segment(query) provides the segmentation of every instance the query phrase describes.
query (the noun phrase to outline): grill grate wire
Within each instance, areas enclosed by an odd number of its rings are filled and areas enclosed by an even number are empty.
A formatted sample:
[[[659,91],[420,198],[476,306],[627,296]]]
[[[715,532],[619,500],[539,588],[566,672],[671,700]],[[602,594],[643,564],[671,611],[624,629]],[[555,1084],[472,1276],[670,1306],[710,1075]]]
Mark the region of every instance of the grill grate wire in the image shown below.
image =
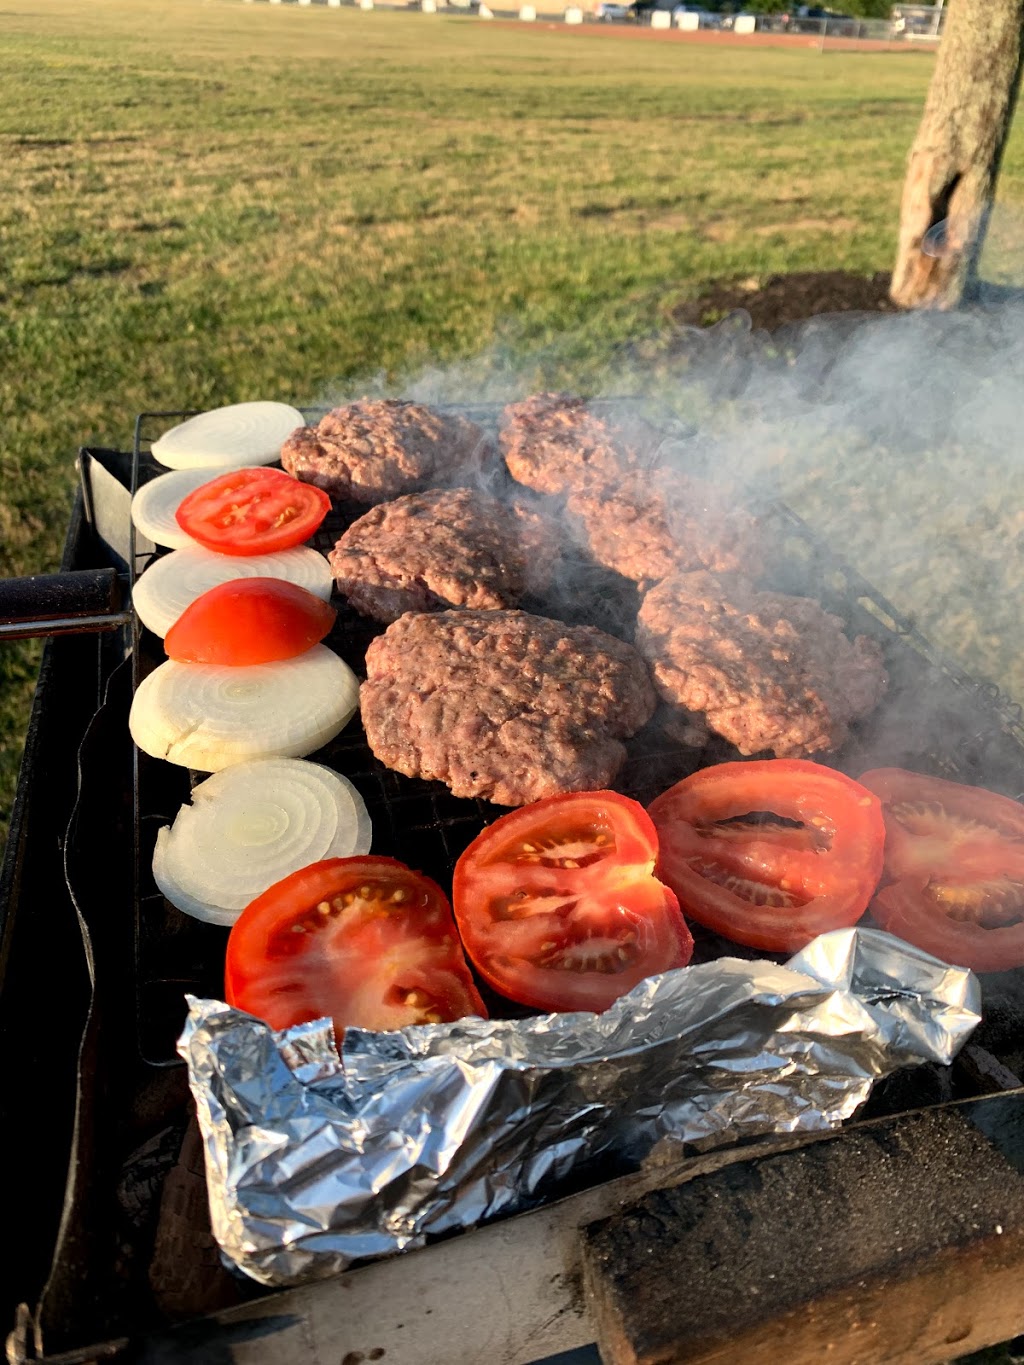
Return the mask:
[[[765,582],[775,589],[813,596],[842,620],[849,633],[870,635],[882,645],[891,686],[876,715],[855,728],[847,745],[828,761],[854,776],[875,766],[902,766],[1024,797],[1024,724],[1020,707],[943,655],[855,569],[839,560],[791,509],[778,502],[763,509],[776,554]],[[151,861],[158,828],[171,822],[200,775],[136,752],[133,773],[136,1011],[140,1058],[151,1067],[179,1065],[174,1046],[185,1016],[185,993],[220,997],[227,930],[190,919],[165,903],[152,878]],[[442,784],[407,778],[385,768],[370,752],[358,715],[335,740],[310,758],[343,773],[361,793],[373,822],[373,853],[399,858],[447,886],[457,858],[474,836],[503,811],[487,802],[457,798]],[[740,757],[731,746],[713,737],[699,749],[667,736],[656,718],[627,744],[628,759],[614,786],[644,803],[697,768]],[[557,599],[522,606],[572,622],[587,621],[622,635],[639,602],[633,585],[580,559],[572,561]],[[365,648],[383,629],[334,598],[339,618],[327,641],[362,679]],[[151,440],[192,412],[145,412],[136,420],[132,454],[131,492],[162,470],[148,452]],[[162,642],[133,620],[133,687],[163,659]],[[334,509],[312,543],[323,553],[329,551],[345,526],[366,508]],[[694,926],[697,961],[724,955],[757,956]],[[494,432],[500,407],[489,405],[459,405],[457,410]],[[152,556],[139,547],[132,527],[130,577],[132,586]],[[484,994],[495,1013],[517,1014],[518,1007]],[[322,410],[306,409],[307,420],[315,420]]]

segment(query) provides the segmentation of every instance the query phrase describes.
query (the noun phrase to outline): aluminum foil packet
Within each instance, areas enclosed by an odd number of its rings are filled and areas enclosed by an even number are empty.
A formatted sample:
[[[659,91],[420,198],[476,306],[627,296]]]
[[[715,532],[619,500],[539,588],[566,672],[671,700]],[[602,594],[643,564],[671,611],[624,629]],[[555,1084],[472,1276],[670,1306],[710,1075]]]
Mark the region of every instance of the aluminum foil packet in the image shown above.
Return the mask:
[[[282,1286],[336,1274],[353,1263],[422,1245],[430,1237],[532,1207],[571,1188],[632,1169],[666,1141],[702,1150],[755,1135],[828,1129],[851,1117],[879,1078],[900,1067],[928,1061],[948,1064],[980,1020],[980,988],[969,970],[952,968],[880,931],[858,928],[825,933],[785,965],[729,958],[665,973],[642,983],[601,1015],[580,1013],[411,1027],[391,1034],[347,1029],[339,1057],[329,1018],[275,1033],[264,1023],[214,1000],[189,999],[190,1013],[178,1047],[187,1064],[204,1140],[213,1230],[228,1263],[265,1285]]]

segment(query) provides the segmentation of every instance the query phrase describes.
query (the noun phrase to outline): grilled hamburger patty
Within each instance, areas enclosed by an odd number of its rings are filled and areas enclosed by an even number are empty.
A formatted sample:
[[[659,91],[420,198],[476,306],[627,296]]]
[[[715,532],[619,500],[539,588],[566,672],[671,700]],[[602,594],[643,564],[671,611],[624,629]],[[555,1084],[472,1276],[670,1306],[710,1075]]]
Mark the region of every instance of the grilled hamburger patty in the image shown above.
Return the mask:
[[[293,476],[323,488],[336,500],[376,504],[434,483],[457,482],[480,465],[488,444],[482,429],[464,417],[409,401],[364,399],[337,408],[326,414],[317,425],[298,428],[286,441],[281,451],[282,466]]]
[[[402,774],[444,781],[457,796],[481,798],[514,807],[561,792],[600,788],[612,782],[626,756],[621,740],[642,727],[654,712],[655,697],[645,665],[631,646],[589,626],[574,626],[518,611],[451,611],[434,614],[406,614],[371,644],[366,656],[367,678],[359,694],[363,721],[371,749],[383,763]]]
[[[540,589],[549,577],[556,551],[553,532],[541,517],[521,506],[506,506],[488,495],[464,488],[413,493],[373,508],[347,528],[329,557],[338,588],[359,612],[383,622],[393,622],[405,612],[431,612],[453,607],[490,610],[515,606],[528,589]]]
[[[760,537],[755,518],[738,507],[725,507],[709,483],[683,474],[665,470],[629,475],[612,487],[572,493],[566,506],[580,540],[595,561],[642,585],[654,583],[674,572],[705,568],[720,573],[742,572],[754,577],[762,568]]]
[[[582,399],[568,395],[545,393],[507,406],[502,413],[499,439],[508,470],[515,480],[545,494],[561,494],[615,483],[631,469],[650,464],[663,436],[639,415],[602,416]]]
[[[841,621],[808,598],[756,591],[740,579],[724,580],[704,570],[667,577],[647,594],[639,612],[636,646],[649,662],[656,688],[666,701],[704,716],[709,727],[746,754],[770,751],[782,758],[838,749],[847,736],[849,722],[873,709],[885,691],[887,678],[878,644],[861,635],[851,643],[843,633]]]

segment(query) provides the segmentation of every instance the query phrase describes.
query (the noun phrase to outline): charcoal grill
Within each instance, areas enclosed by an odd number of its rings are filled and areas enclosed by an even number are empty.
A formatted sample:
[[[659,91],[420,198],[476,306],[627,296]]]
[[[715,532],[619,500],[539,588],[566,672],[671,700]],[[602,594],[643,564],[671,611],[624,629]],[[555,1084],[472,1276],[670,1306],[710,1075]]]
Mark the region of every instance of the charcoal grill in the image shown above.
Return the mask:
[[[719,1199],[722,1229],[750,1194],[742,1182],[765,1161],[811,1180],[848,1160],[852,1141],[887,1152],[898,1184],[904,1125],[935,1126],[936,1158],[956,1147],[945,1130],[996,1133],[994,1152],[1012,1177],[1024,1168],[1024,972],[986,977],[984,1023],[953,1066],[899,1074],[877,1087],[865,1112],[841,1137],[770,1142],[612,1181],[547,1209],[345,1277],[344,1314],[332,1284],[268,1295],[219,1273],[202,1214],[198,1149],[188,1127],[187,1088],[173,1047],[184,1017],[183,993],[218,995],[226,931],[182,916],[163,903],[149,870],[156,830],[173,818],[196,776],[133,751],[126,716],[134,685],[162,659],[162,648],[120,604],[151,552],[128,528],[129,493],[158,469],[147,452],[151,439],[188,413],[148,413],[138,419],[131,451],[83,449],[80,486],[62,566],[41,612],[38,592],[17,584],[4,605],[7,634],[49,633],[2,880],[4,974],[0,997],[5,1059],[26,1120],[4,1134],[6,1166],[31,1201],[30,1238],[12,1288],[38,1312],[21,1311],[11,1358],[244,1360],[269,1365],[294,1359],[470,1362],[488,1357],[523,1362],[600,1337],[607,1360],[696,1359],[730,1333],[728,1316],[704,1339],[652,1303],[647,1245],[635,1230],[669,1218],[656,1240],[675,1257],[673,1274],[705,1273],[708,1308],[724,1290],[676,1236],[704,1196]],[[788,507],[765,507],[777,551],[771,578],[779,589],[813,593],[854,632],[878,638],[891,676],[891,694],[875,716],[857,729],[835,763],[852,774],[898,760],[919,770],[1024,797],[1024,720],[1019,707],[945,658],[854,569],[841,563]],[[445,882],[460,852],[499,809],[387,771],[371,754],[356,720],[317,757],[354,781],[374,818],[374,851],[397,856]],[[632,740],[619,788],[644,802],[695,768],[736,756],[719,740],[700,752],[667,739],[654,723]],[[526,605],[616,631],[634,603],[632,586],[579,561],[558,600]],[[957,1341],[909,1343],[893,1360],[939,1359],[1024,1329],[1024,1305],[1008,1313],[1004,1293],[987,1323],[975,1319]],[[937,1229],[931,1239],[907,1237],[911,1257],[892,1252],[891,1275],[901,1286],[952,1253]],[[381,629],[342,606],[330,643],[358,673],[368,641]],[[1024,1195],[1019,1223],[1008,1176],[1000,1195],[999,1264],[1024,1265]],[[761,1313],[742,1319],[751,1350],[793,1305],[765,1279]],[[169,1294],[149,1284],[147,1265],[173,1266],[176,1248],[203,1270]],[[486,1308],[488,1254],[499,1259],[502,1293],[523,1310]],[[820,1284],[808,1275],[803,1301],[824,1302],[844,1287],[826,1273]],[[698,929],[697,959],[738,950]],[[342,509],[324,527],[318,549],[329,549],[349,514]],[[483,407],[459,409],[487,426],[497,413]],[[858,1272],[867,1284],[879,1267],[862,1255]],[[52,1173],[69,1165],[67,1189],[58,1192]],[[40,1011],[41,963],[47,963],[46,1010]],[[991,1269],[974,1239],[968,1249],[980,1268]],[[176,1333],[166,1331],[166,1316],[189,1319]],[[818,1226],[840,1232],[820,1207]],[[974,1152],[967,1173],[985,1165]],[[497,1331],[502,1351],[485,1346]]]

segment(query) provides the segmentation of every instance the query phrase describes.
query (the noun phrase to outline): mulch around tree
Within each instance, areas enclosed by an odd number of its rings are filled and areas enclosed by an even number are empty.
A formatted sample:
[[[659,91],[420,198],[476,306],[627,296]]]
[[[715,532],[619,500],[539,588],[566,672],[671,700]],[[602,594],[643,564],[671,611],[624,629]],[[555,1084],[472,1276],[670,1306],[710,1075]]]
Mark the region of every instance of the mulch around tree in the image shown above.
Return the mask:
[[[676,325],[704,327],[714,324],[741,309],[750,316],[753,330],[772,332],[826,314],[848,313],[869,314],[901,312],[889,298],[890,275],[887,271],[865,276],[839,270],[815,272],[797,272],[760,279],[714,282],[696,299],[681,305],[673,311],[672,320]]]

